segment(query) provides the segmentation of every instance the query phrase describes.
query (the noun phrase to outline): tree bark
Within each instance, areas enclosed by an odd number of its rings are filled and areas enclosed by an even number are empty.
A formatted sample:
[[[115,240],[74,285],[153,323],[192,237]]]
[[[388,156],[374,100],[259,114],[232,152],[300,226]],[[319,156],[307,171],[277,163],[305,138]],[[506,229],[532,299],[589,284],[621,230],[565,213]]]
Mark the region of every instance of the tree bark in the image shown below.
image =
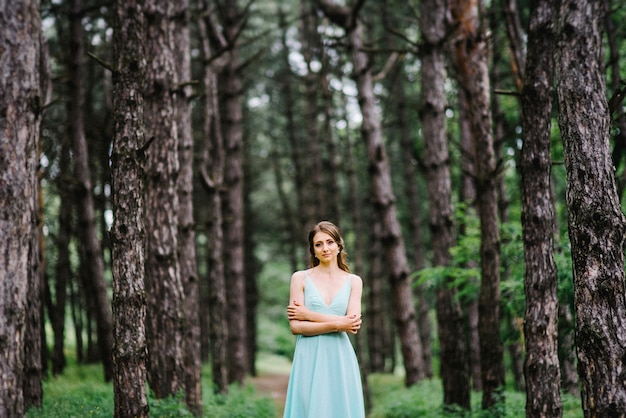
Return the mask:
[[[469,125],[468,104],[465,92],[459,88],[458,95],[460,142],[461,152],[461,176],[459,192],[459,199],[464,207],[465,217],[475,216],[475,206],[476,192],[474,178],[474,154]],[[477,295],[473,294],[462,300],[462,309],[465,315],[469,369],[472,389],[477,392],[482,391],[482,386],[480,352],[480,342],[478,328],[479,320]],[[464,222],[458,226],[458,237],[466,236],[466,228]],[[468,260],[463,266],[467,268],[477,268],[478,260]],[[468,285],[478,287],[478,278],[472,278]]]
[[[381,235],[389,271],[388,276],[391,286],[395,320],[404,361],[406,387],[415,384],[424,378],[422,350],[416,320],[409,275],[409,269],[401,229],[398,220],[391,180],[389,163],[382,139],[382,131],[380,118],[377,113],[373,88],[372,74],[368,56],[363,50],[363,29],[357,18],[358,11],[364,2],[359,2],[353,10],[337,6],[328,0],[319,0],[318,3],[327,17],[346,31],[353,67],[353,72],[357,86],[358,98],[363,119],[361,130],[367,149],[370,179],[371,198],[378,216],[381,220]]]
[[[550,0],[536,0],[531,3],[531,14],[528,33],[528,48],[521,102],[522,106],[522,128],[524,139],[520,163],[522,194],[522,229],[524,246],[526,307],[524,327],[526,354],[524,369],[526,382],[526,413],[528,417],[561,416],[562,410],[559,361],[558,354],[558,312],[559,306],[557,290],[558,280],[554,256],[554,231],[556,219],[551,190],[551,117],[553,94],[554,43],[553,22],[555,11]]]
[[[147,164],[145,182],[145,220],[147,244],[145,284],[147,299],[147,309],[148,381],[157,399],[176,395],[180,390],[184,390],[184,377],[183,330],[185,325],[182,287],[178,252],[178,216],[179,204],[175,179],[179,176],[178,145],[178,135],[175,122],[174,93],[177,83],[175,70],[174,47],[170,22],[173,16],[173,4],[166,0],[150,0],[145,3],[145,56],[150,58],[146,69],[145,114],[146,138],[151,141],[147,150]]]
[[[582,405],[585,417],[626,416],[626,387],[623,383],[626,358],[626,297],[624,285],[624,258],[623,249],[626,224],[617,193],[609,146],[609,113],[601,61],[602,45],[600,22],[603,16],[602,2],[563,0],[558,13],[556,72],[557,92],[559,108],[559,125],[562,135],[566,172],[569,231],[572,253],[576,315],[576,340],[579,376],[582,384]]]
[[[224,149],[224,194],[222,198],[223,229],[224,239],[223,257],[225,281],[228,285],[227,297],[228,331],[229,382],[243,384],[248,365],[246,347],[247,340],[246,331],[246,281],[244,267],[244,195],[242,103],[242,82],[239,71],[239,53],[237,40],[245,14],[240,10],[236,1],[217,1],[217,8],[223,39],[218,47],[228,49],[228,60],[220,76],[220,100],[220,114],[223,131]]]
[[[3,47],[3,56],[0,68],[0,101],[3,109],[0,113],[0,203],[0,255],[0,351],[2,355],[0,366],[0,416],[10,418],[24,416],[26,408],[25,398],[31,398],[31,394],[24,394],[26,380],[24,367],[33,367],[31,356],[26,353],[27,331],[31,298],[41,296],[31,293],[29,281],[33,279],[37,271],[39,261],[34,247],[37,228],[37,217],[36,213],[38,193],[37,185],[38,145],[41,114],[44,98],[41,83],[41,20],[39,12],[40,2],[13,1],[3,5],[3,11],[0,15],[0,43]]]
[[[220,40],[220,45],[225,46],[226,42],[210,14],[205,14],[204,18],[198,21],[205,63],[204,74],[205,101],[204,106],[204,139],[200,165],[201,183],[206,190],[208,203],[207,239],[207,252],[208,276],[206,280],[209,324],[208,325],[208,338],[210,345],[212,376],[214,392],[224,394],[228,392],[229,379],[228,374],[228,341],[229,329],[227,319],[227,308],[224,256],[223,207],[222,202],[224,183],[224,174],[225,154],[219,98],[217,73],[221,70],[220,65],[226,65],[218,60],[214,61],[209,31]],[[207,12],[207,3],[202,1],[199,6],[202,11]],[[224,60],[229,60],[227,55]]]
[[[445,126],[445,96],[444,87],[446,74],[444,53],[442,45],[446,32],[445,21],[446,9],[445,2],[438,0],[424,0],[421,4],[422,19],[421,24],[423,44],[422,55],[422,94],[420,111],[424,142],[424,167],[427,185],[429,205],[429,222],[433,251],[433,266],[448,267],[452,259],[450,251],[455,241],[454,209],[452,202],[452,189],[449,163],[450,159]],[[463,316],[457,297],[457,290],[450,284],[454,278],[446,275],[438,285],[436,291],[436,306],[439,340],[441,348],[441,375],[444,391],[444,405],[457,405],[464,409],[470,409],[470,391],[466,344],[464,336]]]
[[[112,380],[112,348],[113,342],[112,317],[106,282],[104,276],[104,262],[95,215],[91,170],[89,164],[89,154],[84,126],[84,67],[83,60],[85,56],[84,36],[82,22],[83,13],[81,0],[72,0],[70,16],[70,54],[68,58],[69,68],[69,89],[71,96],[68,102],[68,126],[73,155],[75,176],[77,181],[75,193],[77,217],[77,236],[80,243],[81,261],[84,265],[86,296],[94,302],[87,304],[96,323],[98,350],[103,365],[105,381]]]
[[[51,354],[53,376],[61,374],[67,365],[64,349],[67,295],[68,284],[72,279],[72,273],[70,257],[70,244],[73,229],[72,218],[73,209],[68,184],[64,180],[65,176],[61,176],[57,185],[60,201],[58,220],[58,232],[55,244],[57,255],[54,276],[55,301],[49,310],[49,316],[54,335],[52,355]],[[70,170],[70,153],[68,141],[64,141],[61,147],[60,166],[64,170]]]
[[[194,153],[191,112],[191,68],[189,22],[189,0],[175,2],[174,18],[172,22],[175,60],[178,81],[176,101],[175,100],[176,123],[179,141],[178,150],[180,169],[177,181],[179,203],[178,220],[178,249],[181,281],[183,286],[185,323],[183,339],[184,351],[184,382],[187,407],[197,416],[202,414],[201,363],[200,337],[199,280],[196,256],[196,243],[195,224],[193,216],[193,157]]]
[[[405,193],[410,214],[409,225],[409,232],[413,246],[412,251],[414,268],[417,272],[425,267],[425,249],[422,228],[422,212],[420,201],[419,185],[417,180],[418,174],[416,168],[417,157],[415,153],[415,139],[411,134],[407,102],[405,93],[406,81],[402,74],[396,82],[393,93],[396,98],[396,109],[401,140],[401,146],[403,158],[405,185]],[[420,284],[415,286],[414,293],[417,303],[417,319],[423,356],[424,373],[426,378],[433,378],[432,363],[430,309],[430,304],[426,296],[426,285]]]
[[[143,47],[145,39],[143,10],[141,3],[134,0],[115,0],[114,59],[116,71],[113,78],[114,138],[111,159],[114,222],[111,229],[113,288],[113,308],[115,343],[113,352],[115,417],[149,417],[149,408],[146,395],[147,361],[145,275],[144,175],[143,166],[145,159],[142,148],[145,144],[143,83],[145,78],[146,62]]]
[[[475,176],[477,196],[476,202],[480,220],[481,246],[481,282],[479,298],[479,326],[481,365],[481,375],[483,383],[483,394],[482,405],[483,409],[489,409],[503,400],[500,395],[504,385],[503,347],[500,338],[500,246],[496,163],[492,131],[492,117],[490,107],[490,92],[487,61],[487,46],[485,36],[479,25],[478,16],[478,5],[476,0],[459,0],[452,5],[451,13],[455,26],[458,31],[454,45],[454,61],[456,70],[459,76],[460,88],[464,89],[469,106],[469,122],[474,151]]]

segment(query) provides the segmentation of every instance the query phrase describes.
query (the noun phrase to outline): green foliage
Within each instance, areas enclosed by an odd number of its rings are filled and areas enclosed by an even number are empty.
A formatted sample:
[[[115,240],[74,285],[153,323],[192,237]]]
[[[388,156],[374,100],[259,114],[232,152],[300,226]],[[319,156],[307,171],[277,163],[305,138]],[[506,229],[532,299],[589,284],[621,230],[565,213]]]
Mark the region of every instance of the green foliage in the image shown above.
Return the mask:
[[[443,398],[441,383],[440,379],[425,380],[409,388],[404,387],[401,376],[391,375],[374,374],[369,376],[369,385],[371,389],[373,406],[368,418],[411,418],[415,417],[450,418],[470,417],[477,418],[489,418],[493,417],[520,418],[525,417],[525,393],[506,389],[503,393],[503,401],[487,411],[481,409],[482,394],[478,392],[471,393],[471,411],[465,411],[457,407],[442,408]],[[583,417],[580,400],[570,395],[563,395],[563,418],[574,418]]]
[[[55,418],[59,417],[70,418],[96,417],[109,418],[114,414],[113,384],[104,382],[101,365],[78,365],[71,360],[63,375],[50,378],[44,382],[44,398],[42,407],[28,409],[26,418]],[[203,416],[215,418],[239,418],[249,417],[272,418],[276,416],[275,407],[272,399],[260,396],[250,384],[243,387],[236,385],[230,386],[228,395],[213,394],[209,367],[205,365],[202,380],[204,409]],[[156,399],[149,394],[148,401],[151,417],[173,418],[194,416],[186,407],[183,395],[161,399]]]
[[[232,385],[227,396],[215,394],[203,396],[204,412],[204,416],[214,418],[246,418],[250,417],[269,418],[274,418],[276,414],[273,402],[267,398],[261,398],[254,392],[254,387],[249,385],[242,388],[236,385]]]

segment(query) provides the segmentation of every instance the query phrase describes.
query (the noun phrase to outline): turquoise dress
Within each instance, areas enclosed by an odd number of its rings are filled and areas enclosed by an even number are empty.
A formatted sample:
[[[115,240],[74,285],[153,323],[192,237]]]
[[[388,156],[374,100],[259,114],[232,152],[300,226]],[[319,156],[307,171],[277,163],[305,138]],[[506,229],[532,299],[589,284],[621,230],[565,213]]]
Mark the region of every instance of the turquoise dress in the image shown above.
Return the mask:
[[[346,332],[339,332],[312,336],[297,336],[293,362],[287,393],[284,414],[284,418],[365,418],[364,401],[359,366],[355,352]],[[305,306],[310,310],[325,314],[342,316],[346,314],[351,290],[351,279],[349,279],[335,296],[330,305],[326,304],[307,273],[304,294]]]

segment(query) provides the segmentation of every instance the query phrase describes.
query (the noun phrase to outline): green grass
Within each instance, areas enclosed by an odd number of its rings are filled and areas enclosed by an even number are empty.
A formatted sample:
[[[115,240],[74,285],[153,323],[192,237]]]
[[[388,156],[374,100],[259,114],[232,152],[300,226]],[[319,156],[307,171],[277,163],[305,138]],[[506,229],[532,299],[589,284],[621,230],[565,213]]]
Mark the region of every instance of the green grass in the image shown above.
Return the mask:
[[[481,410],[481,393],[473,392],[471,396],[471,413],[460,411],[444,411],[442,407],[443,397],[441,381],[439,379],[425,380],[416,385],[405,389],[402,376],[385,374],[371,374],[368,379],[372,400],[372,408],[369,412],[368,418],[410,418],[414,417],[433,418],[453,418],[470,416],[474,418],[487,418],[495,416],[495,414]],[[504,394],[505,398],[504,405],[499,405],[499,410],[504,412],[503,418],[520,418],[525,417],[525,393],[511,390],[506,390]],[[578,418],[583,417],[580,400],[570,395],[563,395],[563,418]]]
[[[103,382],[101,365],[76,365],[71,360],[63,376],[53,377],[44,382],[44,401],[41,409],[30,409],[27,413],[27,418],[88,417],[112,417],[114,409],[112,385]],[[425,380],[410,388],[405,388],[401,374],[371,374],[368,379],[372,400],[372,406],[367,418],[411,418],[415,417],[450,418],[470,416],[466,413],[442,410],[442,388],[440,379]],[[232,386],[227,396],[213,394],[209,367],[205,364],[202,375],[204,416],[215,418],[275,418],[277,409],[272,399],[261,395],[249,383],[243,387]],[[181,399],[175,397],[159,401],[149,396],[150,416],[155,417],[192,417]],[[525,417],[525,393],[507,389],[505,393],[505,402],[501,410],[506,418]],[[261,353],[258,357],[259,371],[276,374],[289,374],[290,362],[285,357]],[[563,394],[563,418],[579,418],[583,416],[579,398]],[[472,393],[472,418],[488,418],[494,415],[480,409],[481,393]]]
[[[101,365],[78,365],[70,362],[63,375],[50,378],[44,382],[44,396],[42,408],[29,408],[26,418],[57,418],[112,417],[114,411],[113,384],[104,382]],[[227,396],[213,394],[209,366],[204,366],[202,380],[204,416],[214,418],[245,418],[249,417],[274,418],[276,414],[273,399],[257,394],[252,386],[248,385],[241,387],[234,385],[230,388]],[[182,399],[177,397],[159,400],[149,395],[150,416],[167,418],[188,417],[193,416],[186,408]]]

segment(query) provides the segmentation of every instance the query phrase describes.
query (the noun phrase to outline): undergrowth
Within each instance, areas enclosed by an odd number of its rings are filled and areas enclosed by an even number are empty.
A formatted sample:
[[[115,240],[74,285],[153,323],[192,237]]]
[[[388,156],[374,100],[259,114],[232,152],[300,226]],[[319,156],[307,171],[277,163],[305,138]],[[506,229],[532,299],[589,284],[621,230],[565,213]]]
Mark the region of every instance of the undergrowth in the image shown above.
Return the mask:
[[[85,417],[108,418],[113,417],[114,409],[113,387],[111,383],[104,382],[101,365],[78,365],[70,362],[63,375],[48,378],[43,385],[44,395],[42,408],[32,408],[27,411],[26,418],[81,418]],[[246,418],[250,417],[271,418],[276,417],[275,406],[271,399],[257,394],[252,386],[248,385],[241,387],[233,385],[226,396],[213,393],[210,375],[204,367],[202,379],[203,399],[203,417],[220,418]],[[172,418],[194,416],[186,407],[182,397],[176,396],[164,399],[155,399],[148,390],[148,401],[151,417]]]
[[[386,374],[371,374],[368,380],[371,392],[372,407],[368,414],[368,418],[477,418],[520,418],[525,417],[525,393],[511,390],[504,390],[504,404],[499,404],[491,411],[482,411],[481,406],[481,393],[473,392],[471,396],[471,412],[453,408],[444,410],[442,406],[443,402],[443,393],[440,379],[425,380],[409,388],[404,387],[402,377]],[[563,406],[563,418],[579,418],[583,417],[580,400],[570,395],[563,394],[562,398]]]

